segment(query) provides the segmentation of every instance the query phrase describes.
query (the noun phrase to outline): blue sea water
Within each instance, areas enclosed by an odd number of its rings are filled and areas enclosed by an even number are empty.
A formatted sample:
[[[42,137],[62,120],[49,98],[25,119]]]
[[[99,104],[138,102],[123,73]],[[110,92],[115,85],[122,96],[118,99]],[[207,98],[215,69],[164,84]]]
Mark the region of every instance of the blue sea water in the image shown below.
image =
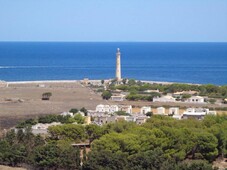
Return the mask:
[[[115,54],[118,47],[121,49],[122,77],[127,78],[133,78],[142,80],[163,81],[193,83],[206,84],[210,83],[220,85],[227,84],[227,43],[125,43],[121,42],[107,43],[96,43],[52,42],[0,42],[0,80],[13,81],[40,80],[71,80],[82,79],[86,77],[90,79],[103,79],[114,78],[115,74]]]

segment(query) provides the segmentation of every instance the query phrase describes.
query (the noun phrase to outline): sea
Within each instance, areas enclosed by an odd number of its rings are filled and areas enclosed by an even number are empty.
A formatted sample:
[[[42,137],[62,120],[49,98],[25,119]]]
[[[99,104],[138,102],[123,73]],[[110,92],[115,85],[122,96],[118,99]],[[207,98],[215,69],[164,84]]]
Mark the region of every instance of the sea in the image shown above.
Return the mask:
[[[0,80],[11,81],[24,81],[47,80],[80,80],[85,78],[94,79],[109,79],[115,77],[116,57],[116,50],[120,47],[121,55],[122,78],[131,78],[140,80],[157,81],[185,83],[208,84],[227,85],[227,43],[177,43],[121,42],[0,42]]]

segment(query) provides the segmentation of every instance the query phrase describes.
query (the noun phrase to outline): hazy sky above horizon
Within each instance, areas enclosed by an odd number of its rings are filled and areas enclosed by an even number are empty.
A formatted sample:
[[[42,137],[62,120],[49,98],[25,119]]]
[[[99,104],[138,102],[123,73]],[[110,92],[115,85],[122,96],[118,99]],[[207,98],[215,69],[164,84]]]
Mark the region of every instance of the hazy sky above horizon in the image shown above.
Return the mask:
[[[140,41],[163,42],[227,42],[227,0],[79,0],[0,0],[0,41]]]

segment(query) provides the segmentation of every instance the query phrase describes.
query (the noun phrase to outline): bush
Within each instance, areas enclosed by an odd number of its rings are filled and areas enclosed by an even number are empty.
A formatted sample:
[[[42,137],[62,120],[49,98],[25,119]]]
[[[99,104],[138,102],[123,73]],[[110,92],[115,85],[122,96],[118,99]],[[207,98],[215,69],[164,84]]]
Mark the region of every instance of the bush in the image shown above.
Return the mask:
[[[88,112],[87,109],[83,107],[84,108],[82,108],[79,110],[85,114],[86,117]]]
[[[212,104],[215,104],[216,102],[216,100],[214,99],[209,99],[208,102]]]
[[[69,112],[74,114],[78,112],[78,109],[74,108],[72,108],[72,110],[71,108]]]
[[[118,111],[116,112],[115,113],[115,114],[121,116],[122,115],[123,116],[127,116],[131,114],[124,112],[126,111]]]
[[[50,92],[45,92],[47,93],[43,93],[42,96],[42,100],[49,100],[52,95],[52,93]]]
[[[103,91],[102,96],[103,99],[107,100],[111,98],[112,94],[111,92],[106,90],[107,91]]]

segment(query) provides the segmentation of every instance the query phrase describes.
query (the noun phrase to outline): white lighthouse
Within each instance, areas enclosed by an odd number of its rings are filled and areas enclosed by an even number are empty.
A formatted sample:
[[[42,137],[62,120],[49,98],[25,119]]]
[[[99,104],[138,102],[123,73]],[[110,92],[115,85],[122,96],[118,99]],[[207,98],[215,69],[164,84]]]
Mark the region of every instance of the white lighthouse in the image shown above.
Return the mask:
[[[117,48],[116,59],[116,79],[118,82],[121,81],[121,61],[120,57],[121,55],[120,50],[121,49]]]

